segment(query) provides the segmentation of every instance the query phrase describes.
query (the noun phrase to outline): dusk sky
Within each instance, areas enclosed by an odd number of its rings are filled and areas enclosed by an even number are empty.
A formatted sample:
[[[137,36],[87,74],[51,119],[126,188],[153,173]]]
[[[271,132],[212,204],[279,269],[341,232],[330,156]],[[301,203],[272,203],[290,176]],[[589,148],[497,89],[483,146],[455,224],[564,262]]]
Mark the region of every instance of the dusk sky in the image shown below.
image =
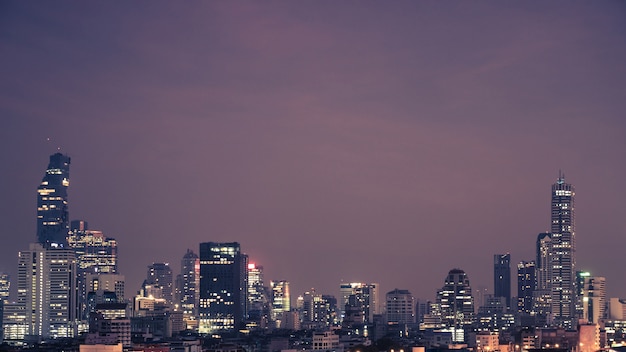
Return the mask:
[[[151,262],[169,262],[177,275],[182,256],[201,242],[239,242],[252,261],[265,267],[265,280],[289,280],[293,298],[312,287],[319,293],[338,295],[340,282],[379,282],[384,293],[395,288],[409,289],[417,298],[434,299],[450,268],[464,269],[473,288],[493,291],[493,254],[511,252],[512,271],[520,260],[534,260],[536,235],[550,228],[550,187],[561,169],[576,189],[577,268],[606,278],[609,297],[626,297],[626,1],[321,1],[39,1],[0,1],[0,195],[1,246],[0,269],[16,277],[18,252],[36,240],[36,191],[51,155],[59,150],[71,157],[69,201],[70,219],[81,219],[118,241],[121,273],[126,275],[126,297],[136,294]]]

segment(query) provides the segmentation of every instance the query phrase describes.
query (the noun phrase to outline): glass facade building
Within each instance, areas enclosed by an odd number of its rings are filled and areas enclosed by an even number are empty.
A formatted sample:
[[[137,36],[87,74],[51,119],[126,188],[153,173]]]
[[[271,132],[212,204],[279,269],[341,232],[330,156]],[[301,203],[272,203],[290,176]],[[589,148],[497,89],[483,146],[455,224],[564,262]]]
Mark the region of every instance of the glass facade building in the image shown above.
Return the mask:
[[[225,243],[205,242],[200,244],[200,291],[199,314],[199,333],[212,333],[227,330],[235,330],[244,326],[247,313],[247,256],[242,253],[238,242]]]
[[[69,226],[67,192],[69,185],[69,172],[70,158],[63,154],[57,153],[50,156],[50,160],[47,169],[40,185],[37,190],[37,238],[39,243],[46,244],[54,243],[64,245],[69,231]]]

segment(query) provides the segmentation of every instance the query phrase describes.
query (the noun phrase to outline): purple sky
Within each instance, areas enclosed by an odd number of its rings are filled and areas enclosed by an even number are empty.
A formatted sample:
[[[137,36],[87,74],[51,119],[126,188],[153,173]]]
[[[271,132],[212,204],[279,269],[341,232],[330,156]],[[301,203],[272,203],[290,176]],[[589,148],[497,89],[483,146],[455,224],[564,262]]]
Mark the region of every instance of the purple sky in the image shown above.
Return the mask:
[[[127,276],[127,296],[135,294],[151,262],[171,262],[176,274],[187,247],[197,252],[200,241],[238,241],[251,260],[265,267],[266,279],[286,279],[292,283],[294,296],[313,286],[320,293],[338,294],[340,281],[380,282],[383,292],[404,287],[420,298],[433,299],[450,268],[465,269],[474,288],[492,290],[492,254],[510,252],[513,263],[534,259],[535,235],[549,229],[550,188],[561,168],[576,188],[577,267],[607,278],[608,295],[626,297],[624,256],[626,227],[626,3],[619,1],[584,2],[340,1],[55,2],[3,1],[0,5],[0,155],[1,232],[0,269],[16,275],[17,253],[35,240],[36,191],[50,156],[59,147],[71,157],[70,215],[119,240],[120,271]]]

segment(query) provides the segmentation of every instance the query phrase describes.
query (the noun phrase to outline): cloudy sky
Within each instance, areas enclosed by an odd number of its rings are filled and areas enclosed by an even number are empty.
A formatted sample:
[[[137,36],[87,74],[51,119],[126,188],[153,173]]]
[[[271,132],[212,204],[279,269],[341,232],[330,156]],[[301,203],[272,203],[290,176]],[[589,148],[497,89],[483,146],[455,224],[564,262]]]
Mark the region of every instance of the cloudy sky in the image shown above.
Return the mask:
[[[576,188],[577,268],[606,277],[610,297],[626,297],[623,262],[626,233],[626,3],[619,1],[526,1],[522,2],[444,1],[227,1],[39,2],[3,1],[0,5],[0,172],[1,270],[16,275],[17,253],[35,241],[36,191],[51,154],[59,149],[71,157],[70,218],[87,220],[91,226],[118,240],[121,272],[127,276],[127,297],[136,292],[151,262],[170,262],[176,274],[187,247],[197,252],[199,242],[239,242],[252,261],[265,267],[266,281],[282,279],[292,282],[294,296],[308,289],[336,295],[341,281],[380,282],[384,292],[397,288],[409,289],[418,298],[433,299],[450,268],[465,269],[474,289],[492,292],[492,254],[510,252],[513,263],[533,259],[536,235],[549,229],[550,187],[561,169]]]

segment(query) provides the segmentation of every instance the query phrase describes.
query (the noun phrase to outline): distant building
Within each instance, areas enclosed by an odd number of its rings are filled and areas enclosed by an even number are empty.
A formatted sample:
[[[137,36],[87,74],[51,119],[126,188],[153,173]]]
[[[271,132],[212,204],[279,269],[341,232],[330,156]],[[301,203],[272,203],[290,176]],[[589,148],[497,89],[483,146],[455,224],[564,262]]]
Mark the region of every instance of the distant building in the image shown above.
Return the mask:
[[[415,324],[415,299],[409,291],[404,289],[394,289],[386,294],[386,318],[389,325],[398,325]]]
[[[510,258],[510,254],[509,253],[505,254],[494,254],[494,297],[502,297],[505,299],[506,307],[509,308],[511,307],[511,279]]]
[[[597,324],[601,323],[607,318],[606,313],[607,304],[606,293],[606,279],[603,277],[596,277],[592,276],[588,273],[583,273],[582,278],[583,278],[582,289],[582,319],[588,323]]]
[[[18,269],[18,304],[25,306],[26,321],[29,322],[28,335],[34,335],[43,338],[53,338],[74,337],[76,333],[75,325],[77,317],[76,296],[76,280],[77,268],[74,250],[57,247],[52,242],[46,249],[40,244],[30,244],[30,250],[19,252]]]
[[[517,285],[518,289],[517,294],[518,301],[517,308],[518,313],[530,315],[532,311],[533,305],[533,293],[535,289],[535,283],[536,279],[535,272],[535,261],[521,261],[517,267]]]
[[[564,175],[560,172],[557,181],[551,188],[551,239],[552,245],[551,260],[551,313],[557,325],[567,328],[576,328],[575,305],[576,301],[575,288],[575,254],[576,242],[575,231],[574,200],[575,194],[573,185],[566,183]]]
[[[37,239],[40,244],[48,245],[54,243],[63,246],[66,244],[66,239],[69,229],[68,202],[67,190],[69,186],[69,173],[70,157],[61,153],[57,153],[50,156],[49,163],[41,183],[37,190]]]
[[[361,315],[363,316],[363,322],[372,322],[375,314],[382,314],[379,290],[379,283],[342,283],[340,286],[340,307],[342,318],[346,313],[346,305],[352,295],[354,295],[352,308],[354,308],[355,304],[361,307],[362,309]]]
[[[149,285],[157,285],[161,287],[162,293],[162,297],[170,307],[173,303],[173,280],[172,271],[168,263],[154,263],[148,266],[147,274],[147,278],[144,282],[144,286]]]
[[[19,346],[23,345],[26,337],[29,333],[29,324],[26,319],[26,308],[25,304],[21,303],[12,302],[3,304],[3,320],[2,318],[3,336],[4,342],[10,345]]]
[[[194,253],[191,249],[188,249],[181,261],[180,287],[178,289],[180,297],[179,297],[181,308],[184,314],[188,316],[197,316],[199,303],[199,296],[200,266],[200,261],[198,255]]]
[[[247,313],[247,256],[241,253],[240,244],[235,242],[227,243],[204,242],[200,244],[200,288],[199,333],[213,333],[238,329],[244,326]]]
[[[104,236],[101,231],[88,230],[88,222],[81,220],[72,220],[69,234],[67,238],[68,246],[75,251],[77,258],[77,269],[78,301],[79,317],[82,319],[87,319],[89,315],[90,311],[88,307],[88,297],[96,292],[90,290],[87,275],[93,281],[93,276],[106,275],[114,275],[118,273],[117,264],[118,260],[117,255],[117,243],[115,239]],[[119,299],[123,299],[122,295]]]
[[[553,250],[552,235],[549,233],[541,233],[537,235],[536,246],[536,257],[535,266],[536,284],[533,293],[533,306],[532,311],[542,323],[538,324],[541,326],[547,323],[548,318],[551,314],[552,298],[551,290],[552,274],[552,254]]]
[[[288,281],[281,280],[279,281],[271,281],[270,283],[272,296],[271,301],[271,318],[275,323],[277,328],[282,328],[283,313],[291,311],[291,304],[290,285]]]
[[[452,331],[452,336],[453,342],[466,342],[467,336],[465,330],[472,325],[474,317],[474,300],[470,284],[469,279],[464,271],[459,269],[451,269],[445,279],[444,286],[437,292],[436,307],[437,311],[432,313],[440,316],[442,325]]]
[[[308,292],[305,292],[301,299],[302,305],[299,310],[303,329],[326,329],[333,324],[336,313],[336,299],[331,296],[326,296],[318,294],[313,290]]]
[[[250,262],[247,267],[248,285],[247,289],[248,293],[248,320],[256,327],[266,325],[270,318],[269,297],[268,290],[264,283],[263,267]]]
[[[10,275],[5,273],[0,273],[0,300],[4,302],[4,303],[8,303],[9,301],[10,287],[11,283],[10,279]]]
[[[317,332],[313,334],[313,346],[312,350],[317,351],[321,350],[326,351],[343,352],[343,347],[339,341],[339,336],[330,331],[325,331],[323,332]]]

